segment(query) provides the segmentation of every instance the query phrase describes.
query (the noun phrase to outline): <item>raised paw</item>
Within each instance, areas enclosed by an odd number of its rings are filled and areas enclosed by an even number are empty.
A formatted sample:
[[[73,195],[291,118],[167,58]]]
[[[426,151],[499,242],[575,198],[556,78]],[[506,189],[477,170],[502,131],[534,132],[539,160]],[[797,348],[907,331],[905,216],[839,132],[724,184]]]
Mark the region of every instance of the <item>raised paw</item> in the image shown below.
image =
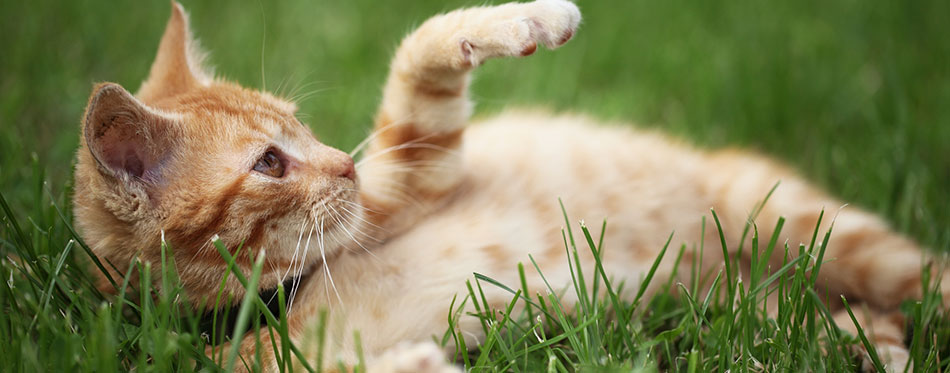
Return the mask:
[[[401,344],[387,351],[378,359],[369,366],[368,373],[461,373],[460,369],[447,361],[442,351],[438,346],[431,342],[412,344],[405,343]]]
[[[512,3],[490,8],[470,9],[462,12],[485,12],[471,14],[456,35],[463,66],[477,66],[489,58],[515,56],[525,56],[533,54],[540,44],[552,49],[564,44],[574,36],[581,19],[581,14],[576,5],[569,1],[561,0],[539,0],[529,3]]]

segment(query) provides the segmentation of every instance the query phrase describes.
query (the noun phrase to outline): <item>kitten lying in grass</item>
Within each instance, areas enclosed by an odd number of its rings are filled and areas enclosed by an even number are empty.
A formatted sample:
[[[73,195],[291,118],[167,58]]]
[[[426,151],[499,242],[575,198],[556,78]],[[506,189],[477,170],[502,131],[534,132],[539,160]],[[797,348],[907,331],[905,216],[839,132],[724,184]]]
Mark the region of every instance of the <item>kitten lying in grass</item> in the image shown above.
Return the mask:
[[[210,310],[220,293],[237,301],[245,296],[245,287],[235,275],[224,278],[230,263],[253,278],[262,293],[288,283],[287,339],[272,340],[268,333],[250,333],[237,343],[243,357],[259,355],[266,369],[279,370],[291,360],[314,367],[355,366],[363,353],[370,371],[454,371],[432,337],[446,332],[450,311],[462,316],[450,325],[465,346],[475,346],[487,337],[475,306],[506,309],[513,295],[502,286],[479,289],[480,300],[452,303],[470,293],[465,284],[476,272],[503,284],[523,284],[525,294],[561,292],[560,303],[569,309],[582,302],[575,287],[577,267],[624,287],[605,291],[627,301],[657,292],[658,286],[639,287],[647,273],[662,282],[703,283],[692,290],[720,290],[711,279],[720,273],[723,282],[760,281],[766,266],[776,269],[798,257],[797,243],[816,244],[813,233],[830,229],[832,218],[821,219],[822,208],[835,209],[842,205],[773,160],[738,151],[702,151],[655,134],[602,125],[583,117],[510,112],[474,125],[468,123],[472,108],[467,89],[471,71],[491,58],[529,56],[541,45],[555,49],[572,38],[582,18],[576,5],[564,0],[543,0],[460,10],[433,17],[404,39],[395,55],[376,121],[361,161],[319,142],[294,115],[294,103],[214,78],[203,69],[182,8],[176,3],[148,78],[134,95],[115,83],[96,85],[84,116],[76,176],[75,215],[84,239],[100,258],[111,263],[103,277],[122,278],[135,261],[160,263],[163,242],[173,249],[178,276],[191,304]],[[851,206],[836,212],[833,240],[798,263],[821,262],[821,275],[813,279],[844,329],[855,329],[836,300],[841,295],[863,305],[862,324],[889,369],[902,369],[909,357],[903,342],[903,321],[893,313],[901,301],[922,296],[922,253],[915,243],[891,231],[881,219]],[[597,254],[582,250],[569,259],[561,229],[560,197],[574,218],[608,219]],[[789,243],[793,250],[753,251],[747,224],[752,213],[758,236]],[[706,247],[654,265],[673,230],[673,246]],[[768,312],[777,312],[779,292],[761,296]],[[531,261],[539,269],[518,274],[517,263]],[[717,212],[715,225],[702,223],[711,206]],[[326,345],[317,350],[315,335],[326,333]],[[287,356],[287,342],[304,347]],[[228,261],[215,248],[216,243],[227,250]]]

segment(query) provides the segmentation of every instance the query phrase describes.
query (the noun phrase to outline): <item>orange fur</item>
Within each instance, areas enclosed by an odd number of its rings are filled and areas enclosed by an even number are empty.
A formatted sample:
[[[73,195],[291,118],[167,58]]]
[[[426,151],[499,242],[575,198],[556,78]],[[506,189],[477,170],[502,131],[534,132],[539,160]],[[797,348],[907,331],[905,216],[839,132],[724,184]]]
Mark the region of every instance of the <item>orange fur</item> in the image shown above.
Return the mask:
[[[453,296],[465,293],[465,281],[476,271],[510,284],[518,283],[515,265],[534,255],[553,286],[572,286],[559,230],[562,223],[556,200],[562,197],[572,217],[598,221],[607,217],[604,268],[634,289],[673,229],[675,244],[719,246],[712,223],[703,232],[700,219],[712,206],[719,212],[730,247],[738,247],[741,231],[755,203],[779,180],[782,184],[756,220],[764,238],[780,215],[789,218],[782,238],[792,245],[809,240],[821,208],[836,209],[841,203],[816,190],[784,166],[744,151],[700,151],[657,134],[598,123],[584,117],[512,112],[469,127],[468,73],[489,58],[525,56],[541,45],[554,49],[573,37],[581,17],[575,5],[562,0],[542,0],[455,11],[432,18],[405,39],[395,55],[367,153],[356,167],[348,155],[322,144],[294,117],[295,105],[270,95],[211,78],[201,66],[182,6],[175,4],[150,75],[136,96],[109,82],[95,87],[85,114],[76,174],[75,213],[81,232],[96,253],[124,272],[133,261],[159,262],[162,238],[174,249],[178,273],[194,305],[214,295],[226,265],[209,242],[216,236],[234,253],[243,244],[236,263],[246,273],[257,255],[266,254],[261,288],[275,288],[291,272],[303,279],[290,315],[291,337],[311,352],[315,316],[322,308],[330,311],[328,365],[337,358],[353,363],[352,330],[360,330],[372,371],[453,371],[428,339],[446,329],[445,316]],[[891,312],[900,300],[920,296],[921,251],[913,242],[892,232],[879,218],[851,207],[840,211],[819,284],[827,291],[863,300],[872,311]],[[894,331],[894,318],[870,317],[867,322],[881,325],[880,345],[899,355],[903,346]],[[717,271],[723,263],[719,250],[706,250],[701,275]],[[458,326],[477,344],[480,329],[475,318],[463,318]],[[511,296],[497,289],[485,289],[488,302],[501,308]],[[529,291],[546,291],[539,276],[528,274]],[[270,176],[255,169],[274,166],[267,153],[279,160],[279,171]],[[243,289],[233,280],[225,288],[230,296],[241,296]],[[672,263],[664,261],[657,278],[672,276]],[[242,352],[252,354],[256,342],[249,336],[242,343]],[[264,358],[274,359],[270,341],[264,341]],[[593,257],[582,254],[581,264],[590,267]]]

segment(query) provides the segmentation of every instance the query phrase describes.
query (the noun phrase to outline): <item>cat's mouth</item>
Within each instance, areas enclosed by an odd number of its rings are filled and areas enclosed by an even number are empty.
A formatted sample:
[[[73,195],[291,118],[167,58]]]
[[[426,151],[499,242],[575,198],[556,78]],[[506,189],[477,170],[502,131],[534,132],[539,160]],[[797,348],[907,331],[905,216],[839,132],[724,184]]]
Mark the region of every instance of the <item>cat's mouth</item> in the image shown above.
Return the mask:
[[[330,256],[336,253],[340,248],[352,246],[361,247],[366,247],[365,240],[371,238],[358,223],[363,220],[362,210],[356,200],[356,189],[341,186],[340,188],[317,201],[313,205],[310,212],[311,227],[318,240],[316,247],[326,256]]]
[[[313,204],[311,216],[318,225],[321,219],[325,220],[324,226],[327,227],[347,222],[354,215],[351,208],[347,207],[348,204],[355,204],[354,200],[355,192],[349,188],[340,188]]]

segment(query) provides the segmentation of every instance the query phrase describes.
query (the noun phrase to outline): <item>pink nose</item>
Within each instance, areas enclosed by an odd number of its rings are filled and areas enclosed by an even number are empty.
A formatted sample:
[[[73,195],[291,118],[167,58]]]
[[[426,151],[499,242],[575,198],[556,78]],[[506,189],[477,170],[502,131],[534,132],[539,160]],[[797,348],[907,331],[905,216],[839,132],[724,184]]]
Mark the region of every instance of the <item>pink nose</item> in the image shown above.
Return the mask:
[[[356,177],[356,173],[355,166],[354,162],[350,156],[346,156],[344,160],[342,161],[337,174],[338,176],[347,178],[355,181]]]
[[[349,155],[337,149],[329,147],[323,146],[319,152],[315,161],[318,165],[317,167],[326,177],[341,177],[356,180],[356,173],[354,161]]]

